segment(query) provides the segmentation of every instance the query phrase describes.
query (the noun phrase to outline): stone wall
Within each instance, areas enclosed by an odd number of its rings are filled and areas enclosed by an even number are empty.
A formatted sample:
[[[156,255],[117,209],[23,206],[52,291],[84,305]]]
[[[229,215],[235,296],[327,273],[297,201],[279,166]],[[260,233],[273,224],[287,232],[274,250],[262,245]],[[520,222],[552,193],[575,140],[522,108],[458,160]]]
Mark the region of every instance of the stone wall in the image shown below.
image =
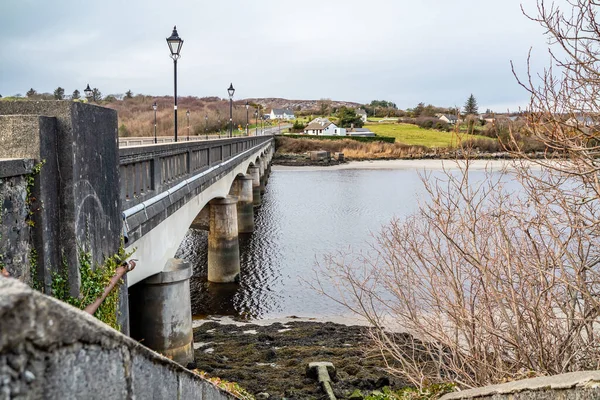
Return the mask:
[[[78,267],[78,255],[80,248],[90,252],[95,263],[101,265],[106,257],[110,257],[117,252],[121,233],[121,226],[118,167],[117,113],[113,110],[83,103],[67,101],[19,101],[15,102],[0,102],[0,157],[25,157],[45,162],[40,178],[41,199],[43,203],[41,214],[45,220],[41,224],[50,229],[55,228],[58,232],[48,232],[39,242],[45,246],[47,239],[51,241],[47,257],[47,264],[43,266],[47,271],[65,262],[69,269],[69,280],[71,295],[78,296],[80,283]],[[49,277],[45,276],[45,284],[49,284]],[[40,225],[38,231],[44,231]],[[45,263],[46,255],[41,261]]]
[[[33,160],[25,159],[0,159],[0,271],[3,267],[9,275],[29,284],[31,280],[30,263],[30,227],[28,223],[29,209],[27,202],[27,179],[33,168]]]
[[[117,115],[114,110],[82,103],[67,101],[19,101],[15,102],[0,102],[0,158],[29,158],[44,164],[34,184],[33,223],[31,242],[37,254],[37,280],[42,283],[44,293],[50,293],[53,273],[67,268],[70,294],[76,298],[80,293],[79,254],[82,250],[90,253],[95,265],[102,265],[105,259],[117,253],[122,232],[122,220],[120,212],[117,131]],[[122,285],[119,322],[124,332],[128,332],[127,286]]]
[[[89,315],[68,305],[33,290],[14,279],[0,278],[0,399],[180,399],[220,400],[235,399],[236,397],[215,387],[209,382],[125,336],[113,330]]]
[[[548,400],[552,399],[571,400],[583,400],[600,399],[600,371],[586,371],[563,374],[554,376],[528,379],[502,384],[490,386],[449,394],[442,397],[441,400],[475,399],[480,400]]]

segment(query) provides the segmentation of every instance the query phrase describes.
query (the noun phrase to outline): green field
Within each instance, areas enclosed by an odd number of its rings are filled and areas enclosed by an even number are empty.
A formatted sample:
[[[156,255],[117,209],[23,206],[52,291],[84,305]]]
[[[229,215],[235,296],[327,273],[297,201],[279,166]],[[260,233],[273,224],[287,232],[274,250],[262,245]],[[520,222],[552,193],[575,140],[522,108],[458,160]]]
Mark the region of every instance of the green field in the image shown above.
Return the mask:
[[[395,137],[397,143],[402,143],[410,145],[420,145],[430,147],[448,147],[455,146],[457,142],[456,134],[453,132],[442,132],[430,129],[424,129],[412,124],[404,124],[366,124],[364,127],[369,129],[377,135]],[[461,134],[461,140],[471,138],[475,139],[480,138],[493,140],[486,137],[478,135],[473,135]]]

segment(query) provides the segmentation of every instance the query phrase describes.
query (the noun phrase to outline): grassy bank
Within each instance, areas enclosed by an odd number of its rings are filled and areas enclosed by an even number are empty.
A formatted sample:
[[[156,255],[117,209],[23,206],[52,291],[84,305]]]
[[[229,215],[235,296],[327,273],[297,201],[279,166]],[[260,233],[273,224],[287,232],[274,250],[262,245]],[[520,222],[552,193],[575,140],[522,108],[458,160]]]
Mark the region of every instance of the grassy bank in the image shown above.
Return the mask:
[[[430,148],[449,148],[457,146],[458,140],[456,133],[452,132],[443,132],[431,129],[424,129],[412,124],[395,123],[393,124],[368,124],[364,127],[369,128],[374,134],[396,138],[396,141],[408,145],[422,146]],[[493,139],[478,135],[461,134],[460,141],[471,140],[493,141]]]
[[[337,152],[343,152],[346,158],[356,160],[401,158],[420,157],[430,151],[430,150],[423,146],[416,146],[399,143],[391,143],[375,142],[365,143],[349,139],[337,140],[299,139],[295,139],[278,136],[276,139],[277,152],[281,154],[301,154],[309,151],[318,150],[325,150],[332,153]]]

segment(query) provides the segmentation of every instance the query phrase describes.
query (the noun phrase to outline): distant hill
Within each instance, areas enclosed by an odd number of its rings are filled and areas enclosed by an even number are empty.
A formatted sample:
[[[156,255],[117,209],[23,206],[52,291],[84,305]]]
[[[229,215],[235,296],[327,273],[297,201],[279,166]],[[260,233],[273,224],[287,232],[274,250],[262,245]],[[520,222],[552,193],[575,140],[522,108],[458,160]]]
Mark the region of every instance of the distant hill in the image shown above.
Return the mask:
[[[319,110],[319,102],[326,101],[330,107],[337,108],[344,106],[354,108],[358,108],[362,104],[354,102],[331,100],[292,100],[281,98],[251,98],[243,100],[254,104],[258,104],[265,108],[268,112],[272,108],[285,109],[289,109],[294,111]]]

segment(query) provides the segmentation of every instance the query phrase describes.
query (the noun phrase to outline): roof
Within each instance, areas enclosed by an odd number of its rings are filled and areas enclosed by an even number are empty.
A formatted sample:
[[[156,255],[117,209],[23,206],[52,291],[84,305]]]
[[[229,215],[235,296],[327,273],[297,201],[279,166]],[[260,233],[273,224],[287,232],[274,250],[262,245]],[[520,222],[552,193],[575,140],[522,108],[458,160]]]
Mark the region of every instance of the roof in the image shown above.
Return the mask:
[[[366,128],[355,128],[351,131],[359,133],[365,133],[372,132],[368,129]]]
[[[442,116],[447,118],[448,120],[453,121],[457,121],[457,119],[456,115],[446,114],[442,115]]]
[[[292,115],[294,114],[292,110],[286,109],[272,109],[272,112],[276,115],[284,115],[282,114]]]
[[[305,129],[306,130],[320,130],[325,129],[332,124],[330,121],[326,120],[326,122],[321,123],[312,121]]]
[[[367,115],[366,111],[362,109],[357,109],[356,112],[356,114],[361,115]]]

